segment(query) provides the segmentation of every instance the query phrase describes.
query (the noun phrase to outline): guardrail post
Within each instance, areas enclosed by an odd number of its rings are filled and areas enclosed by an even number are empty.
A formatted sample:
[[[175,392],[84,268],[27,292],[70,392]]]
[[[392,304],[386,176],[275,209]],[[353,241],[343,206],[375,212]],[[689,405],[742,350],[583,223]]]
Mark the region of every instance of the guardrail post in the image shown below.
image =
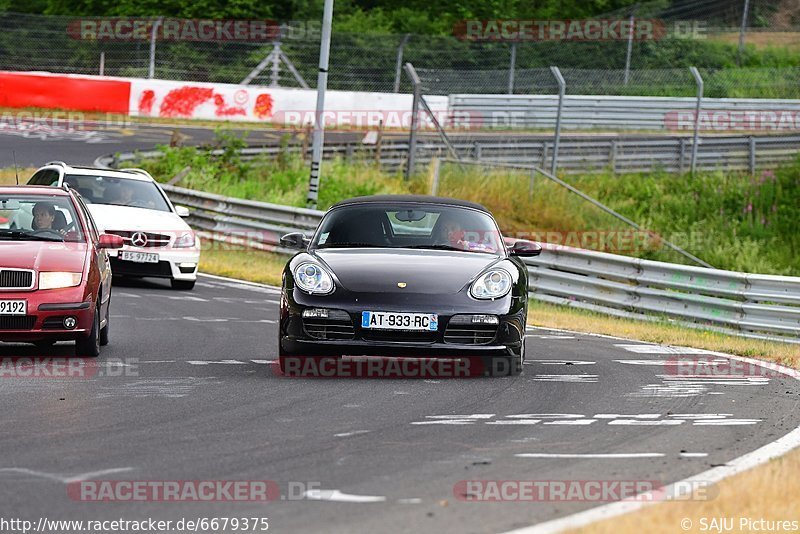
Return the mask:
[[[540,167],[543,168],[547,165],[546,164],[548,156],[548,145],[546,141],[545,140],[542,144],[542,150],[541,163]]]
[[[408,181],[414,169],[416,152],[417,136],[419,124],[419,118],[421,91],[421,82],[412,64],[407,62],[404,67],[412,82],[413,89],[412,112],[409,139],[408,154],[407,163],[405,171],[405,180]]]
[[[683,137],[681,137],[679,143],[679,150],[678,159],[679,157],[678,166],[678,170],[679,174],[683,174],[685,170],[685,161],[686,143],[686,139]]]
[[[474,159],[479,160],[482,158],[482,145],[477,141],[475,141],[473,147],[473,155]]]
[[[749,138],[749,168],[751,176],[754,176],[756,172],[756,141],[755,137],[751,136]]]
[[[440,173],[441,161],[438,156],[434,156],[433,161],[433,178],[431,188],[431,195],[433,196],[437,195],[438,191],[439,181],[440,177]]]
[[[104,76],[105,60],[105,52],[101,51],[100,55],[99,72],[99,76]]]
[[[395,78],[393,92],[398,93],[400,88],[401,74],[401,70],[403,58],[404,48],[410,38],[411,34],[405,34],[398,47],[395,74]]]
[[[550,173],[555,175],[558,162],[558,153],[560,138],[560,134],[562,114],[566,85],[565,81],[559,69],[555,66],[550,66],[551,71],[559,85],[559,96],[554,139],[553,154],[551,164]]]
[[[517,42],[511,42],[510,57],[509,74],[508,85],[508,94],[514,94],[515,72],[515,67],[517,51]]]
[[[618,148],[618,144],[616,140],[612,140],[610,146],[609,161],[609,165],[613,174],[616,174],[616,161]]]
[[[702,106],[704,83],[702,78],[697,68],[695,67],[690,67],[690,70],[695,79],[697,86],[697,100],[695,116],[694,134],[692,147],[691,162],[691,174],[694,175],[696,170],[696,165],[699,137],[699,130],[700,114]]]

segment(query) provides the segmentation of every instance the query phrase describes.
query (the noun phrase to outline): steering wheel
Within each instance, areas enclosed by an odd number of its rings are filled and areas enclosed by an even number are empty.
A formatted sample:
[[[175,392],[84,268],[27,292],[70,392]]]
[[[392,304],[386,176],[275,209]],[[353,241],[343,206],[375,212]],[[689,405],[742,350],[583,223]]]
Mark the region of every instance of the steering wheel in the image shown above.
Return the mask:
[[[63,239],[64,235],[59,230],[51,229],[38,229],[33,231],[32,230],[31,235],[36,235],[49,234],[57,236]]]

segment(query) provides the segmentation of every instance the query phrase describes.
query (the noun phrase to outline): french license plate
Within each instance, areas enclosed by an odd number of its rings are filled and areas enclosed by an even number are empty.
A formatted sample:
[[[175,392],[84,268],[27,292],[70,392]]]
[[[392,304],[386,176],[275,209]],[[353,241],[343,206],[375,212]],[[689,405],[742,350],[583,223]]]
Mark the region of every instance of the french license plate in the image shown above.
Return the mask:
[[[0,315],[27,315],[27,300],[0,300]]]
[[[159,263],[159,255],[155,253],[148,253],[133,251],[122,251],[121,254],[120,259],[139,263]]]
[[[404,313],[388,312],[362,311],[362,328],[377,329],[403,330],[416,331],[436,331],[438,328],[438,314],[424,313]]]

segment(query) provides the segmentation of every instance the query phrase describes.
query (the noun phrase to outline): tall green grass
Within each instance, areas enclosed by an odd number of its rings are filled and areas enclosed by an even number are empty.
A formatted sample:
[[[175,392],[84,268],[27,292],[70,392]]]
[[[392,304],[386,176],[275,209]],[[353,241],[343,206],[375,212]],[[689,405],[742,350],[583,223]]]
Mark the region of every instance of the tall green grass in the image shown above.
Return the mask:
[[[562,178],[654,234],[637,233],[621,239],[619,233],[631,230],[628,226],[547,179],[538,176],[532,184],[529,174],[506,169],[466,168],[451,164],[442,165],[438,194],[476,201],[486,205],[495,215],[504,233],[664,261],[691,263],[682,256],[663,246],[660,239],[667,239],[718,268],[761,273],[800,275],[800,157],[796,162],[774,170],[764,170],[752,178],[749,174],[718,171],[698,173],[695,177],[658,172],[618,175],[608,172],[575,176],[570,174]],[[227,149],[221,157],[211,158],[193,147],[161,149],[165,156],[141,164],[160,180],[167,181],[188,165],[192,170],[178,185],[228,196],[305,207],[310,163],[283,151],[278,157],[241,161],[236,150],[245,142],[222,134],[221,143]],[[424,170],[406,182],[401,175],[382,172],[372,161],[355,156],[354,161],[324,161],[318,207],[324,209],[341,199],[362,195],[430,192],[431,170]],[[598,242],[596,236],[607,237]]]

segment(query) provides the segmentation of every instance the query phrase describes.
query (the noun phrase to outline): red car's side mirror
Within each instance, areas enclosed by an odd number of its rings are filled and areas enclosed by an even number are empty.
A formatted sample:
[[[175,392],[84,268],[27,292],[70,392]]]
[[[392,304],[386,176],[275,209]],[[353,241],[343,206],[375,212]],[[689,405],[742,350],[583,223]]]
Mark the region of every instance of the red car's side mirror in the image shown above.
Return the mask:
[[[123,247],[124,243],[123,238],[117,235],[113,234],[101,234],[99,239],[98,248],[103,249],[119,249]]]

